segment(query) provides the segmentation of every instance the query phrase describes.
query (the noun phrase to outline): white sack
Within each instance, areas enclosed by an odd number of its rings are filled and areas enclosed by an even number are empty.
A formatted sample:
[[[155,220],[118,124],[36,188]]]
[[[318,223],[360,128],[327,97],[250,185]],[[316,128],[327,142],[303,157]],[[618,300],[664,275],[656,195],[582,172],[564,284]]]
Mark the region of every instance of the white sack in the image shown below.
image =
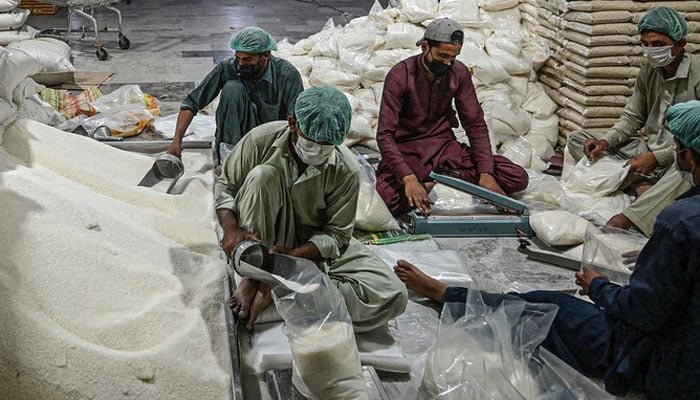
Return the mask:
[[[0,12],[5,12],[10,11],[14,9],[19,5],[20,1],[21,0],[0,0]]]
[[[533,118],[545,119],[550,117],[554,114],[558,107],[542,88],[536,84],[531,82],[528,85],[527,95],[521,106],[525,110],[532,114]]]
[[[515,7],[519,4],[520,0],[479,0],[480,6],[483,9],[491,11],[498,11],[507,9]]]
[[[0,45],[5,46],[15,41],[20,40],[30,39],[35,37],[38,33],[38,31],[33,29],[29,29],[26,31],[17,31],[13,30],[9,31],[0,31]]]
[[[491,37],[485,41],[486,50],[493,60],[504,68],[509,74],[514,75],[529,73],[532,68],[532,64],[531,60],[523,59],[521,50],[522,46],[522,41],[517,38],[505,37]]]
[[[71,54],[71,49],[68,44],[58,39],[46,37],[16,41],[8,45],[8,48],[14,48],[21,49],[35,58],[42,66],[42,72],[56,72],[75,71],[74,65],[70,62]]]
[[[573,192],[593,194],[604,196],[617,190],[625,179],[628,173],[630,168],[626,161],[614,159],[608,156],[605,156],[593,161],[590,166],[586,166],[587,157],[583,157],[574,167],[565,179],[563,179],[563,187]]]
[[[409,23],[400,22],[388,26],[384,47],[386,49],[416,49],[416,42],[424,35],[425,28]]]
[[[23,99],[17,112],[17,118],[27,118],[51,126],[55,126],[65,121],[65,117],[61,114],[52,106],[42,100],[38,94],[35,94],[31,96]]]
[[[502,11],[489,11],[482,9],[480,13],[485,35],[490,37],[493,32],[500,37],[509,37],[518,38],[522,37],[520,25],[520,13],[517,7]]]
[[[25,9],[16,9],[12,11],[0,13],[0,30],[9,30],[18,29],[23,26],[27,19],[30,14],[30,11]]]
[[[335,69],[318,69],[314,68],[309,76],[309,81],[312,86],[324,86],[322,85],[334,86],[342,90],[352,90],[358,87],[360,79],[358,75],[348,72],[342,71]]]
[[[527,135],[540,135],[547,138],[550,144],[555,147],[558,143],[559,137],[559,117],[555,114],[546,119],[532,118],[530,122],[530,129]]]
[[[417,54],[421,51],[419,48],[415,46],[415,40],[413,48],[409,48],[405,49],[399,48],[387,50],[379,50],[375,51],[370,61],[370,63],[376,67],[385,66],[392,67],[404,59]]]
[[[400,19],[419,24],[420,23],[426,20],[435,18],[438,11],[438,0],[401,0],[400,15]],[[417,40],[421,37],[418,37],[414,40]]]
[[[396,8],[392,7],[388,7],[387,9],[383,9],[381,5],[378,0],[375,0],[369,12],[368,19],[371,22],[379,29],[386,30],[389,25],[397,22],[400,11]]]
[[[375,189],[376,181],[374,170],[370,164],[362,156],[358,156],[357,159],[361,167],[360,186],[356,211],[356,217],[355,226],[359,229],[371,232],[394,230],[399,229],[399,225],[392,215],[381,197]]]
[[[310,56],[304,55],[293,55],[286,58],[300,73],[303,76],[307,76],[311,72],[314,60],[314,58]]]
[[[554,147],[549,141],[547,137],[537,134],[529,134],[523,137],[532,145],[533,153],[543,161],[549,161],[554,154]]]
[[[532,145],[523,137],[519,137],[516,139],[505,142],[499,149],[498,154],[507,158],[511,161],[525,168],[529,168],[531,163],[533,151]]]
[[[29,54],[19,49],[8,49],[0,48],[0,97],[11,103],[14,89],[27,77],[40,71],[42,67],[40,63]]]
[[[545,211],[533,211],[530,216],[530,225],[537,237],[546,243],[551,246],[567,246],[583,243],[587,227],[591,224],[587,220],[567,211],[561,210],[547,210]]]
[[[16,104],[21,105],[27,97],[33,96],[40,92],[45,86],[37,83],[33,79],[29,78],[25,78],[17,85],[13,91],[13,102]]]
[[[439,2],[438,15],[439,18],[446,17],[454,20],[461,24],[464,27],[479,27],[481,24],[479,17],[479,9],[477,0],[442,0]]]

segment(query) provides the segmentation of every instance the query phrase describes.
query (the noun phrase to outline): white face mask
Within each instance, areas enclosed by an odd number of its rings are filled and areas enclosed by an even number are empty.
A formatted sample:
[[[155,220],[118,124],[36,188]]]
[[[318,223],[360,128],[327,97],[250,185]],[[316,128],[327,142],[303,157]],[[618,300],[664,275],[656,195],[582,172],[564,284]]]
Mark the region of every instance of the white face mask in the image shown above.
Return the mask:
[[[298,134],[295,146],[296,153],[303,162],[309,165],[319,166],[325,163],[333,152],[335,145],[322,145],[307,139],[299,135]]]
[[[689,183],[692,187],[696,187],[694,175],[694,171],[696,167],[695,164],[692,168],[691,171],[686,171],[682,170],[678,164],[678,152],[674,153],[674,159],[677,169],[681,176],[684,181]]]
[[[670,64],[675,58],[672,54],[672,50],[673,46],[655,47],[651,47],[641,46],[642,50],[647,62],[653,67],[664,67]]]

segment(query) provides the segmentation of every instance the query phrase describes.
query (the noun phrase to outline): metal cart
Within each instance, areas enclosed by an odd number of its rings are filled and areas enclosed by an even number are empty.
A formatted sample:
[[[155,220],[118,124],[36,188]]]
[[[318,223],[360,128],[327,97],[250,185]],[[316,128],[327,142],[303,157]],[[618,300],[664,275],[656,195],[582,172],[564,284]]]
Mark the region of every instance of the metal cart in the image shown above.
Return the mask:
[[[118,43],[120,48],[125,50],[130,47],[130,41],[122,32],[122,16],[120,10],[113,6],[125,0],[42,0],[48,3],[68,8],[68,24],[67,28],[51,28],[41,32],[41,36],[49,36],[67,40],[72,38],[74,35],[79,36],[78,40],[93,41],[96,48],[96,55],[99,60],[106,60],[109,56],[99,38],[100,31],[105,32],[118,32]],[[102,30],[99,29],[97,20],[94,15],[94,11],[99,8],[103,8],[116,13],[118,21],[118,26],[116,29],[105,26]],[[87,22],[76,29],[73,28],[73,16],[81,18]],[[132,1],[126,0],[127,5]]]

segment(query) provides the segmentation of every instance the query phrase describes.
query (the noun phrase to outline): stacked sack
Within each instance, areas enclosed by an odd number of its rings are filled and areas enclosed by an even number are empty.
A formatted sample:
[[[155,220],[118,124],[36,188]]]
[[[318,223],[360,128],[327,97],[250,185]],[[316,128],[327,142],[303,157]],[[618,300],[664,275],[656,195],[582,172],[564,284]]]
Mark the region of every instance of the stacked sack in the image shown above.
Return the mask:
[[[74,68],[70,61],[70,46],[59,40],[51,38],[29,39],[17,40],[4,47],[0,46],[0,143],[2,143],[2,135],[4,131],[11,123],[20,118],[29,118],[50,125],[56,125],[66,120],[54,108],[42,100],[39,93],[44,87],[33,80],[30,76],[40,72],[58,72],[73,71]]]
[[[646,12],[657,6],[667,6],[675,9],[686,16],[690,33],[686,49],[692,53],[700,52],[700,1],[576,1],[554,0],[526,0],[522,7],[528,16],[524,24],[539,34],[548,44],[553,55],[540,70],[540,81],[546,85],[547,92],[561,108],[558,112],[561,131],[560,144],[564,144],[569,132],[582,129],[603,134],[612,127],[622,112],[633,89],[636,76],[643,61],[636,24]]]
[[[384,81],[387,72],[400,61],[420,52],[415,42],[422,37],[425,27],[435,18],[448,17],[457,21],[462,25],[465,35],[464,45],[458,59],[471,69],[476,90],[484,111],[494,150],[524,167],[542,170],[546,168],[545,163],[553,153],[558,137],[557,105],[551,100],[537,81],[536,70],[542,66],[549,57],[549,47],[533,31],[521,29],[520,0],[402,0],[397,6],[384,9],[376,0],[368,15],[354,19],[344,26],[336,26],[331,19],[321,31],[293,45],[283,41],[279,45],[278,55],[288,60],[300,70],[305,86],[332,85],[344,91],[350,100],[354,112],[351,129],[346,145],[362,144],[376,149],[376,128]]]
[[[35,37],[38,31],[28,26],[26,31],[20,31],[19,29],[24,26],[27,19],[30,14],[29,10],[18,8],[20,0],[0,0],[0,45],[6,45],[11,42],[17,40]]]

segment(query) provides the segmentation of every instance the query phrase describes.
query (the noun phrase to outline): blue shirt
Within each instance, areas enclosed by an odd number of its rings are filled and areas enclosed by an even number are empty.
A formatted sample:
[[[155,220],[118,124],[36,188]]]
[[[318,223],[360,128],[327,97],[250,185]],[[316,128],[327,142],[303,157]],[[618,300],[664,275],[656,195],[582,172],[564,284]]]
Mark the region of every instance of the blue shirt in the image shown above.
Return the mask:
[[[698,284],[700,278],[700,188],[695,187],[684,194],[659,214],[652,236],[639,255],[629,285],[621,286],[614,284],[603,278],[596,278],[590,285],[590,298],[599,306],[603,308],[613,328],[613,344],[610,350],[611,366],[605,376],[606,387],[612,392],[624,392],[632,385],[643,382],[643,391],[652,398],[700,399],[700,288]]]

